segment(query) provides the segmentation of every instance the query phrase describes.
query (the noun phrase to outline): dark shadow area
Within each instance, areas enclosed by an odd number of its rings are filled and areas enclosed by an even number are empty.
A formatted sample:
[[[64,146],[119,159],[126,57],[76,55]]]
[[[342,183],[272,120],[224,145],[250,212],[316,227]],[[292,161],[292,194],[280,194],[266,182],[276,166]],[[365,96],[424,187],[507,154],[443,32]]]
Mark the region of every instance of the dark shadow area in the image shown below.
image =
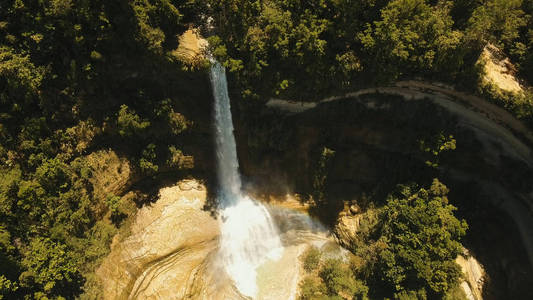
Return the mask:
[[[513,219],[493,203],[497,202],[496,195],[487,189],[486,183],[500,186],[506,195],[528,195],[531,191],[530,180],[533,176],[533,170],[522,161],[507,154],[507,145],[480,139],[472,129],[443,108],[435,105],[430,100],[406,101],[399,97],[383,95],[370,95],[359,99],[347,99],[324,104],[300,114],[289,114],[266,109],[260,105],[242,104],[235,119],[236,125],[239,157],[242,171],[246,179],[260,194],[280,197],[288,193],[297,193],[307,200],[323,192],[327,200],[312,212],[321,218],[325,224],[334,224],[338,214],[344,207],[343,201],[356,201],[363,210],[370,201],[379,206],[384,204],[387,196],[399,184],[415,182],[420,186],[428,186],[434,178],[440,178],[451,191],[450,200],[458,208],[457,215],[467,221],[470,229],[462,242],[486,269],[488,276],[483,288],[485,299],[528,299],[533,297],[532,284],[533,270]],[[437,167],[430,167],[425,163],[433,157],[420,150],[420,140],[428,140],[441,133],[453,135],[456,140],[457,149],[439,154]],[[324,186],[316,185],[321,152],[324,147],[334,152],[325,167],[326,174]]]

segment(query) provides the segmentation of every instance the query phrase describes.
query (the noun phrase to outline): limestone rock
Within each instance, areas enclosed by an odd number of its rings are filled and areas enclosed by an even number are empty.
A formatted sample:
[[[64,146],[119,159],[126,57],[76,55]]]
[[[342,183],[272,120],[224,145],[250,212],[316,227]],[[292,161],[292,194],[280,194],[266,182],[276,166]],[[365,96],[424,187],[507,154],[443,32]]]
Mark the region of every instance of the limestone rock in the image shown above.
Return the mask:
[[[359,213],[360,211],[360,210],[359,206],[358,206],[354,204],[355,205],[351,205],[349,209],[352,214],[355,215]]]
[[[484,63],[485,75],[484,80],[495,85],[500,89],[505,91],[517,93],[522,93],[523,90],[514,74],[516,73],[516,69],[507,57],[505,57],[501,51],[495,46],[491,44],[488,44],[483,51],[480,58]]]
[[[465,249],[465,254],[457,257],[456,262],[461,268],[464,275],[465,279],[460,285],[463,289],[466,295],[468,300],[479,300],[483,299],[482,294],[482,290],[485,276],[485,272],[483,268],[477,260],[472,256],[468,255],[468,251]]]
[[[208,212],[203,210],[206,199],[206,188],[195,181],[182,181],[178,185],[161,189],[159,200],[150,206],[146,206],[139,210],[131,230],[131,235],[127,237],[121,242],[114,238],[111,252],[98,269],[96,273],[102,283],[104,299],[169,299],[202,298],[202,294],[208,293],[207,288],[203,283],[206,279],[203,274],[216,247],[219,233],[218,223]]]
[[[334,231],[336,237],[339,243],[340,244],[346,247],[350,247],[354,238],[355,238],[357,232],[359,228],[360,221],[361,215],[357,215],[353,216],[347,213],[339,217],[335,226]]]
[[[205,39],[200,36],[198,29],[189,29],[182,34],[179,38],[179,44],[178,48],[170,53],[174,56],[180,60],[188,64],[193,65],[197,64],[201,60],[205,59],[205,49],[208,43]]]

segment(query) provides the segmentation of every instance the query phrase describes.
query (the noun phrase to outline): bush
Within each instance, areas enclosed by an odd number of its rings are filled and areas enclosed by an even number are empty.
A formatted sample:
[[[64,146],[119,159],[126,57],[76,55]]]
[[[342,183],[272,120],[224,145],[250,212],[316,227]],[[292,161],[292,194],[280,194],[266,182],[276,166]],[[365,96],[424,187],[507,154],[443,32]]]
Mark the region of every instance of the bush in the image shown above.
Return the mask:
[[[315,276],[306,276],[300,283],[299,288],[300,286],[300,299],[304,300],[319,299],[323,299],[326,294],[326,287],[320,279]]]
[[[150,122],[145,120],[141,120],[141,119],[133,110],[129,109],[127,105],[123,104],[120,108],[117,118],[117,124],[119,131],[120,136],[129,137],[136,135],[139,135],[143,130],[150,126]]]
[[[319,273],[327,288],[329,295],[348,295],[352,296],[356,299],[368,299],[367,295],[369,290],[367,286],[361,281],[356,279],[353,273],[347,265],[336,259],[331,259],[326,261],[323,268]]]
[[[310,247],[302,254],[303,260],[303,265],[304,269],[308,272],[311,272],[318,268],[320,261],[321,257],[321,253],[318,248],[314,247]]]
[[[148,175],[152,175],[156,173],[158,170],[158,166],[155,162],[156,158],[156,147],[154,144],[150,144],[143,150],[142,155],[142,157],[139,162],[139,166],[142,172]]]
[[[456,286],[461,275],[461,268],[455,263],[455,259],[462,251],[462,247],[459,241],[465,234],[467,227],[466,222],[457,219],[452,212],[457,209],[448,203],[447,194],[449,189],[435,178],[429,190],[421,188],[402,186],[398,194],[389,196],[387,205],[383,208],[381,217],[382,223],[380,241],[384,243],[385,247],[379,254],[377,269],[378,276],[397,293],[407,289],[417,290],[426,289],[431,295],[442,297],[447,291]]]
[[[31,241],[28,255],[26,255],[22,261],[22,265],[28,269],[24,274],[26,279],[25,283],[30,283],[34,282],[43,287],[43,291],[47,294],[53,294],[57,293],[68,294],[77,294],[81,275],[72,252],[62,243],[55,242],[48,238],[36,238]]]

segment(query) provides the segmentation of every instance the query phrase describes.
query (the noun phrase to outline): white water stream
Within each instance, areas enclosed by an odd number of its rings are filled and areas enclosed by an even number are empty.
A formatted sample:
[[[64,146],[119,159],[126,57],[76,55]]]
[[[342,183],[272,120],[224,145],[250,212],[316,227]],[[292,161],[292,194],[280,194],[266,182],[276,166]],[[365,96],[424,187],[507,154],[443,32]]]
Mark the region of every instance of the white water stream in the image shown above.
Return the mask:
[[[283,249],[278,232],[267,209],[262,204],[241,193],[241,181],[234,137],[230,101],[227,88],[225,69],[216,61],[211,67],[210,76],[215,102],[215,116],[217,167],[219,182],[218,198],[220,209],[221,237],[219,255],[219,261],[242,294],[254,298],[257,294],[257,274],[256,269],[268,259],[277,259],[281,257]]]

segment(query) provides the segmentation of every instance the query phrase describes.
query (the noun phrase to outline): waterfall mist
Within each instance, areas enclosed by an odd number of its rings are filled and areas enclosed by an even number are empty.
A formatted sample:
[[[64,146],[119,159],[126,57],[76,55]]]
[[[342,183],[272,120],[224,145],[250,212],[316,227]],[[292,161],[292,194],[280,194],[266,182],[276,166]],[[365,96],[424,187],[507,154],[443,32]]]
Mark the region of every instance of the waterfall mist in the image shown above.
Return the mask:
[[[236,286],[242,294],[253,297],[257,294],[256,269],[268,259],[275,259],[280,257],[283,250],[278,232],[267,209],[260,203],[241,193],[241,184],[232,119],[230,101],[228,93],[226,77],[224,68],[217,62],[211,65],[210,76],[215,102],[215,118],[217,169],[219,181],[218,197],[220,209],[221,239],[218,259],[227,273],[233,280]]]

